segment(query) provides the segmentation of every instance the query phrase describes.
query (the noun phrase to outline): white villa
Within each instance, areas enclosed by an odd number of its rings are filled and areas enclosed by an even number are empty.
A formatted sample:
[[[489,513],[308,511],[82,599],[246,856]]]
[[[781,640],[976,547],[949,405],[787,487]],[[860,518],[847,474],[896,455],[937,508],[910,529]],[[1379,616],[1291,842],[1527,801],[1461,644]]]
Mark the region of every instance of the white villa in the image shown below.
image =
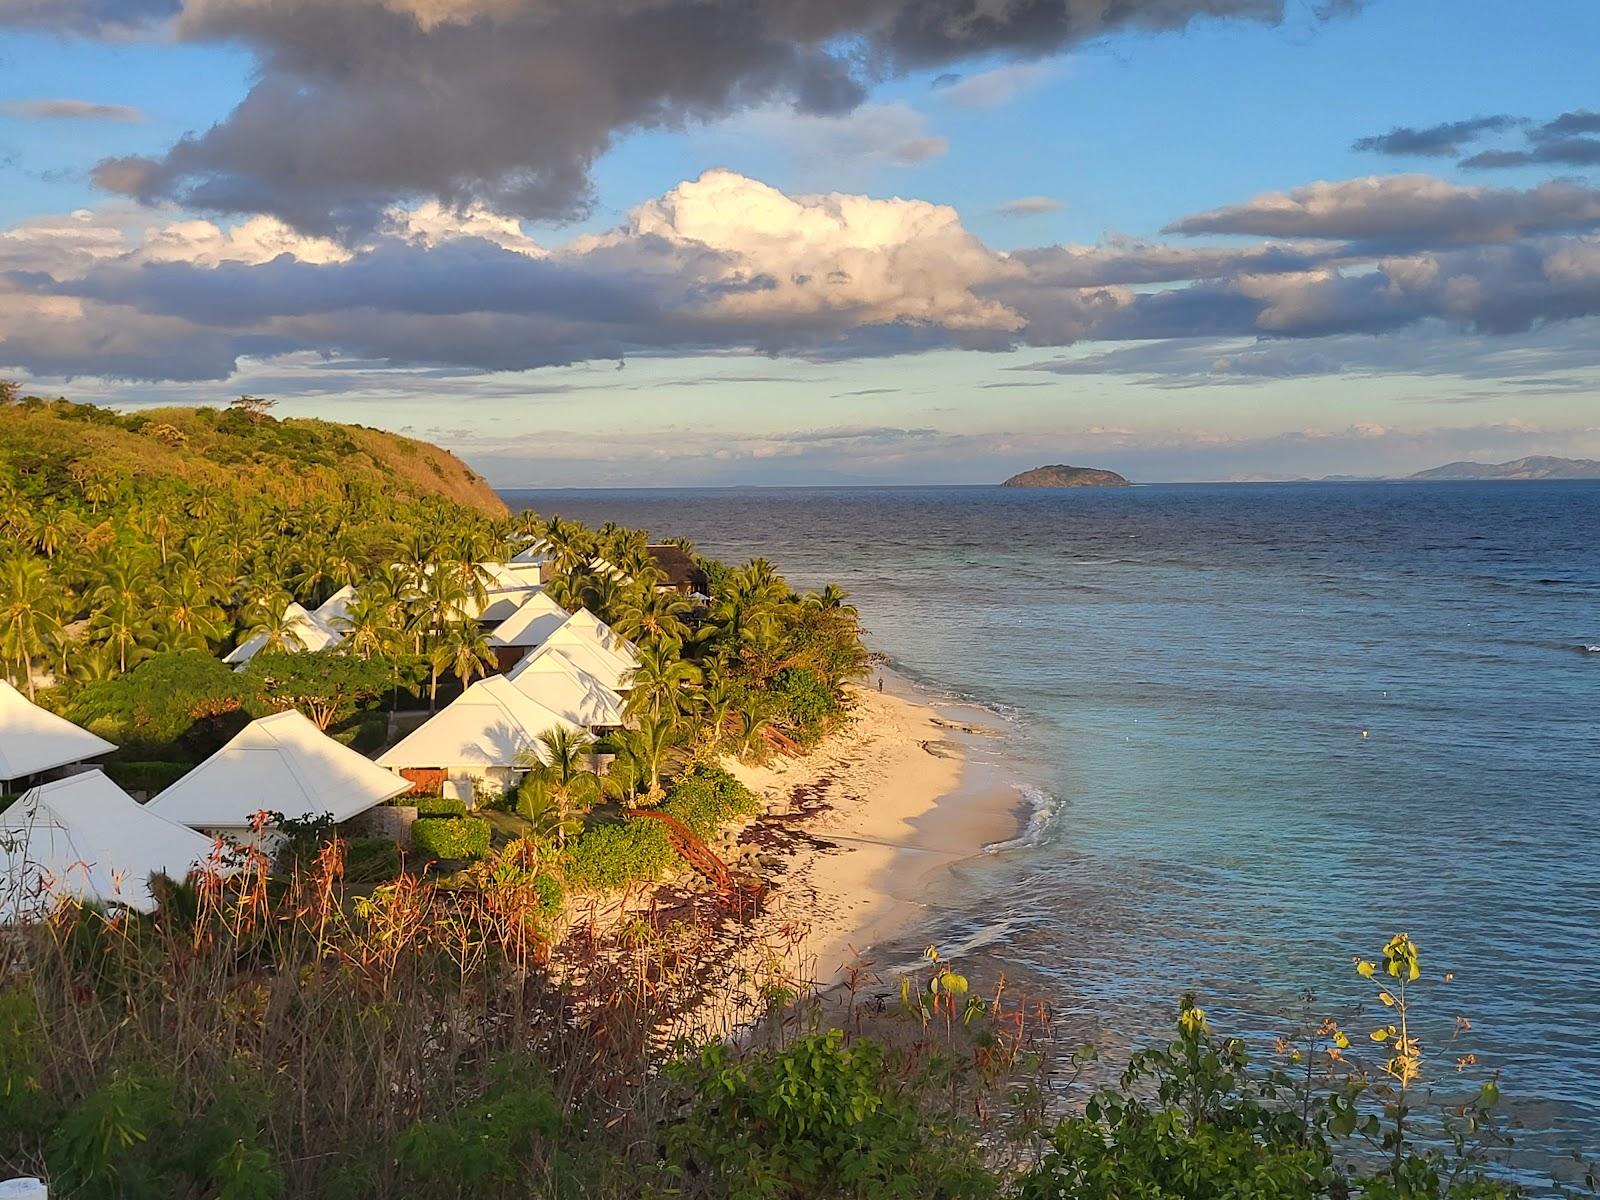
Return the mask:
[[[531,697],[502,676],[490,676],[471,685],[455,700],[375,761],[420,785],[468,780],[503,788],[511,785],[525,772],[526,755],[543,756],[542,734],[557,727],[580,733],[582,725]]]
[[[8,682],[0,679],[0,784],[26,779],[97,757],[117,749],[113,744],[51,712],[36,705]]]
[[[245,843],[253,840],[252,826],[257,812],[272,811],[294,819],[312,819],[326,814],[341,823],[407,790],[409,783],[326,735],[301,713],[291,710],[254,721],[208,759],[151,800],[148,807],[169,820]]]
[[[606,688],[618,693],[628,690],[631,676],[637,664],[632,657],[606,648],[595,633],[584,623],[574,618],[570,618],[544,641],[542,649],[559,651],[579,667],[600,681]]]
[[[148,885],[149,876],[158,872],[179,881],[214,857],[214,840],[172,821],[147,806],[142,806],[97,769],[35,787],[0,815],[0,924],[29,919],[46,913],[60,899],[71,898],[150,913],[158,905]]]
[[[325,623],[317,616],[293,600],[285,607],[284,622],[287,628],[285,649],[291,652],[312,652],[324,650],[336,645],[343,639],[343,633]],[[258,634],[237,647],[222,660],[240,670],[257,654],[266,647],[269,638],[264,634]]]
[[[569,619],[567,611],[548,597],[543,591],[538,591],[526,600],[511,616],[497,625],[489,635],[489,643],[494,649],[499,669],[505,671],[522,659],[530,650],[539,646]]]
[[[594,730],[621,727],[625,722],[624,703],[621,696],[559,649],[540,648],[522,660],[506,674],[506,679],[526,694],[576,723]]]

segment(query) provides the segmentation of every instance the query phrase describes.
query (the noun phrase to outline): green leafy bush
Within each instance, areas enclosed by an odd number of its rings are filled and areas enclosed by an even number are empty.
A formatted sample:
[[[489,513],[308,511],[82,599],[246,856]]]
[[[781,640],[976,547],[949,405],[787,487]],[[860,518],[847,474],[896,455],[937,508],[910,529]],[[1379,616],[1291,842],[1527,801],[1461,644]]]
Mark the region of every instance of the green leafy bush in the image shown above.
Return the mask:
[[[411,832],[413,849],[423,855],[438,859],[457,861],[481,858],[489,852],[492,828],[486,820],[476,817],[428,817],[414,822]]]
[[[465,802],[459,799],[436,796],[419,796],[415,798],[418,818],[435,817],[464,817],[469,814]]]
[[[824,721],[839,710],[839,701],[834,691],[815,673],[807,669],[792,668],[783,671],[774,680],[773,692],[780,710],[797,729],[808,734],[817,731]]]
[[[392,880],[400,874],[402,863],[400,849],[392,839],[379,837],[348,838],[345,851],[345,879],[353,883],[380,883]]]
[[[698,836],[704,839],[711,837],[724,823],[754,815],[760,808],[760,799],[728,772],[718,767],[701,766],[672,783],[662,807],[664,811],[682,821]]]
[[[495,1082],[484,1096],[449,1116],[417,1122],[400,1133],[398,1166],[409,1195],[421,1188],[423,1195],[474,1195],[486,1189],[493,1195],[512,1188],[527,1175],[530,1163],[541,1160],[540,1147],[555,1138],[561,1127],[561,1111],[545,1074],[536,1063],[509,1058],[497,1065]]]
[[[918,1104],[916,1089],[902,1087],[879,1044],[865,1040],[847,1044],[840,1030],[804,1038],[782,1051],[742,1057],[721,1042],[706,1047],[698,1057],[671,1065],[668,1074],[688,1098],[686,1115],[665,1130],[666,1157],[670,1166],[693,1186],[690,1194],[724,1196],[731,1200],[784,1200],[791,1197],[886,1197],[975,1200],[998,1194],[997,1179],[984,1166],[975,1134],[962,1123],[933,1119]]]
[[[563,859],[568,885],[579,891],[606,891],[619,889],[633,883],[657,879],[677,861],[664,826],[658,822],[640,818],[631,818],[621,822],[597,825],[568,843]]]
[[[65,715],[118,745],[125,756],[157,758],[178,744],[200,756],[213,752],[249,720],[241,711],[250,694],[249,684],[216,657],[199,649],[154,655],[124,675],[88,683],[79,692]]]

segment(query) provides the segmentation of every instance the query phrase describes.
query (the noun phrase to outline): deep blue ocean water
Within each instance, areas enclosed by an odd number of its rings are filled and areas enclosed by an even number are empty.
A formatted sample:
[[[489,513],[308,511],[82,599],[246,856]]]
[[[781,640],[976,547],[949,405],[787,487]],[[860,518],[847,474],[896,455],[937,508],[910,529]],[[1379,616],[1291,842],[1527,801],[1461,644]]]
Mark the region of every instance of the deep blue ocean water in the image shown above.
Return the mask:
[[[1198,989],[1218,1023],[1267,1043],[1311,988],[1325,1009],[1360,997],[1349,956],[1374,954],[1391,931],[1410,931],[1431,974],[1455,973],[1424,996],[1438,1072],[1469,1048],[1501,1075],[1539,1150],[1600,1149],[1600,649],[1600,578],[1600,482],[1476,484],[1156,485],[1124,490],[1023,491],[988,488],[552,491],[508,494],[512,505],[694,538],[701,551],[734,561],[765,554],[799,586],[837,580],[854,595],[876,647],[933,690],[970,698],[1005,715],[1012,734],[997,748],[1054,814],[1032,843],[986,857],[951,881],[929,934],[981,970],[1003,965],[1019,987],[1049,996],[1069,1026],[1113,1053],[1160,1033],[1180,991]],[[1437,1045],[1458,1012],[1474,1026],[1459,1049]]]

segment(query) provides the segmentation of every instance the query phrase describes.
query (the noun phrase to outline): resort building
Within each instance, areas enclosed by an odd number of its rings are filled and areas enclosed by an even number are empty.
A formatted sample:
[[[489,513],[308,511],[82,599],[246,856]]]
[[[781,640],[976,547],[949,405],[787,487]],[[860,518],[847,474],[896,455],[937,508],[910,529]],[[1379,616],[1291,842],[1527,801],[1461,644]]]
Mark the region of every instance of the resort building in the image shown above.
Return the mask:
[[[258,812],[274,812],[298,821],[329,815],[336,823],[345,821],[407,790],[408,783],[328,736],[300,712],[290,710],[254,721],[203,763],[153,798],[147,807],[170,820],[242,843],[253,841]]]
[[[329,626],[298,603],[291,601],[286,607],[283,617],[283,649],[288,652],[313,652],[327,649],[338,644],[343,638],[342,632]],[[258,634],[240,645],[224,658],[223,662],[241,669],[257,654],[267,647],[270,639],[266,634]]]
[[[509,617],[494,628],[488,640],[496,655],[497,669],[503,672],[509,670],[527,655],[529,651],[543,644],[569,617],[567,611],[552,600],[543,591],[539,591],[526,601]]]
[[[627,639],[620,636],[606,623],[585,608],[581,608],[570,616],[570,623],[575,630],[587,632],[606,650],[631,668],[638,667],[637,647]]]
[[[113,744],[36,705],[8,682],[0,679],[0,785],[33,778],[98,757],[116,749]]]
[[[618,693],[628,690],[632,674],[637,664],[628,656],[607,649],[601,642],[597,634],[584,623],[570,618],[546,639],[543,648],[560,651],[583,670],[596,678],[607,688]]]
[[[37,918],[64,899],[120,906],[147,914],[158,906],[148,882],[153,873],[181,881],[214,857],[215,841],[139,804],[97,769],[33,787],[0,815],[0,924]]]
[[[690,554],[677,544],[652,544],[646,548],[656,565],[665,575],[665,580],[657,586],[657,591],[674,591],[686,596],[707,594],[709,590],[709,578]]]
[[[434,790],[447,781],[465,781],[502,792],[515,784],[528,769],[530,757],[542,758],[545,752],[540,737],[556,727],[579,733],[583,726],[536,700],[502,676],[493,676],[473,683],[457,699],[375,760],[400,775],[418,790]]]
[[[595,731],[621,727],[625,722],[624,702],[621,696],[557,648],[542,647],[529,654],[507,673],[505,678],[525,694],[576,723]]]
[[[341,634],[346,633],[348,628],[347,617],[349,608],[356,598],[356,589],[350,585],[344,585],[311,613],[314,618],[329,629]]]

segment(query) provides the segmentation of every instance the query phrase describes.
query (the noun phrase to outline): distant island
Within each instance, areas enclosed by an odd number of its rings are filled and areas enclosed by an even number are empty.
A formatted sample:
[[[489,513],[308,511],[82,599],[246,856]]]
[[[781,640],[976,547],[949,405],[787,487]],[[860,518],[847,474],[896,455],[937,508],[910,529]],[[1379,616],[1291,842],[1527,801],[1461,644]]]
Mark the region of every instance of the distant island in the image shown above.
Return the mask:
[[[1415,480],[1525,480],[1548,479],[1600,479],[1600,461],[1543,456],[1530,456],[1498,464],[1461,461],[1416,473],[1407,478]]]
[[[1019,473],[1005,480],[1001,486],[1015,488],[1131,487],[1129,480],[1117,473],[1102,469],[1055,464],[1043,466]]]

